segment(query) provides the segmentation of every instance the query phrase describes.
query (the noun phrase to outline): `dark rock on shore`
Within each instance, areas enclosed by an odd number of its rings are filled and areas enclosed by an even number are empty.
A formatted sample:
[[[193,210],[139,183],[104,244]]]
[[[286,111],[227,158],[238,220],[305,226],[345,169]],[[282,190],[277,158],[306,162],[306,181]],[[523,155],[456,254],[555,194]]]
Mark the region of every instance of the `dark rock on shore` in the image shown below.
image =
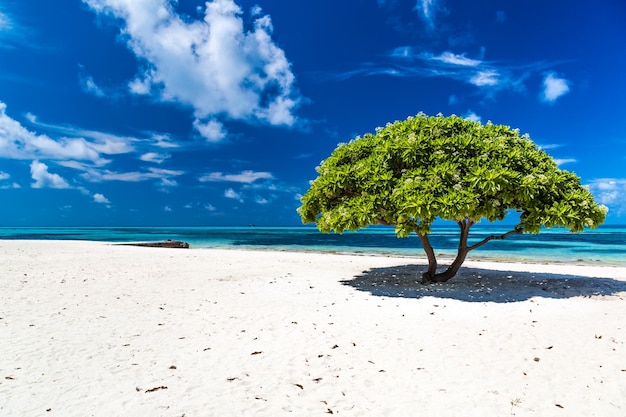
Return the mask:
[[[171,240],[168,239],[167,241],[151,242],[145,242],[133,243],[123,244],[126,245],[134,246],[149,247],[172,248],[181,248],[188,249],[189,245],[187,242]]]

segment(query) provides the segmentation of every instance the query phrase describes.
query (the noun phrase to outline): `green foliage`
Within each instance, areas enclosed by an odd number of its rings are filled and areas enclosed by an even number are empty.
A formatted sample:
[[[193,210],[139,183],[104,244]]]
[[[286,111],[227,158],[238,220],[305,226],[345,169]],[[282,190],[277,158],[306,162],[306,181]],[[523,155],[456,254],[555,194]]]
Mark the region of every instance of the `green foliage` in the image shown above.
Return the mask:
[[[315,222],[322,232],[354,230],[374,224],[394,225],[399,238],[407,236],[412,232],[426,235],[435,219],[478,222],[483,218],[491,222],[503,219],[509,210],[521,211],[520,222],[515,229],[530,233],[538,233],[542,227],[562,226],[573,232],[580,232],[586,227],[595,228],[605,220],[606,208],[597,205],[589,191],[580,184],[580,180],[575,174],[559,169],[553,159],[525,136],[507,126],[488,124],[484,125],[457,117],[419,115],[377,129],[375,134],[366,134],[338,147],[317,169],[319,175],[301,200],[302,205],[298,210],[304,223]]]

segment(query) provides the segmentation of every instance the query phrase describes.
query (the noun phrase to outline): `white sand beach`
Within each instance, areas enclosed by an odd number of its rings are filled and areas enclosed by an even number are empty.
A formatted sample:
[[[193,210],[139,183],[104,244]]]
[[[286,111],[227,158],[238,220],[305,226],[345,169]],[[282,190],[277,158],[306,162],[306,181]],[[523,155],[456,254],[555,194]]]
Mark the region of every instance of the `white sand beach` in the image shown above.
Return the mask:
[[[0,241],[0,416],[172,416],[421,416],[626,416],[626,268],[565,265],[513,264],[468,261],[458,277],[446,284],[430,286],[417,284],[419,260],[407,258],[259,251],[147,248],[77,241]]]

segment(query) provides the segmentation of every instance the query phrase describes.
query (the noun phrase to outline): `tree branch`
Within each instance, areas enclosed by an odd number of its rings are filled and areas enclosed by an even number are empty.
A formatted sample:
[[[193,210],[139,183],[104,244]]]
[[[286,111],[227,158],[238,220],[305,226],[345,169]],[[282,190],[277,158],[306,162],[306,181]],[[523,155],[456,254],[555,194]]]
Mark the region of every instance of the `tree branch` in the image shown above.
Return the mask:
[[[468,252],[478,248],[482,246],[488,242],[492,240],[502,240],[513,234],[519,234],[523,233],[523,229],[515,229],[501,235],[493,235],[489,236],[481,241],[467,248]]]
[[[468,217],[466,217],[466,218],[462,220],[456,221],[460,228],[463,230],[466,228],[468,229],[472,227],[476,222],[470,218]]]

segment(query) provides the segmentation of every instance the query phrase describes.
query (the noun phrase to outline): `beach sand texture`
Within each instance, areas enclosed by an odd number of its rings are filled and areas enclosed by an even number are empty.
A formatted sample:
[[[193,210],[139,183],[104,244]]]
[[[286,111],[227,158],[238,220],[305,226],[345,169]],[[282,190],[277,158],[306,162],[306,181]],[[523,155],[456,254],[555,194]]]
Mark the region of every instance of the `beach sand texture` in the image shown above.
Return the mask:
[[[0,241],[0,416],[315,416],[334,415],[357,416],[626,416],[626,268],[467,262],[459,276],[446,285],[418,285],[418,260],[407,258],[259,251],[143,248],[92,242],[48,241]]]

